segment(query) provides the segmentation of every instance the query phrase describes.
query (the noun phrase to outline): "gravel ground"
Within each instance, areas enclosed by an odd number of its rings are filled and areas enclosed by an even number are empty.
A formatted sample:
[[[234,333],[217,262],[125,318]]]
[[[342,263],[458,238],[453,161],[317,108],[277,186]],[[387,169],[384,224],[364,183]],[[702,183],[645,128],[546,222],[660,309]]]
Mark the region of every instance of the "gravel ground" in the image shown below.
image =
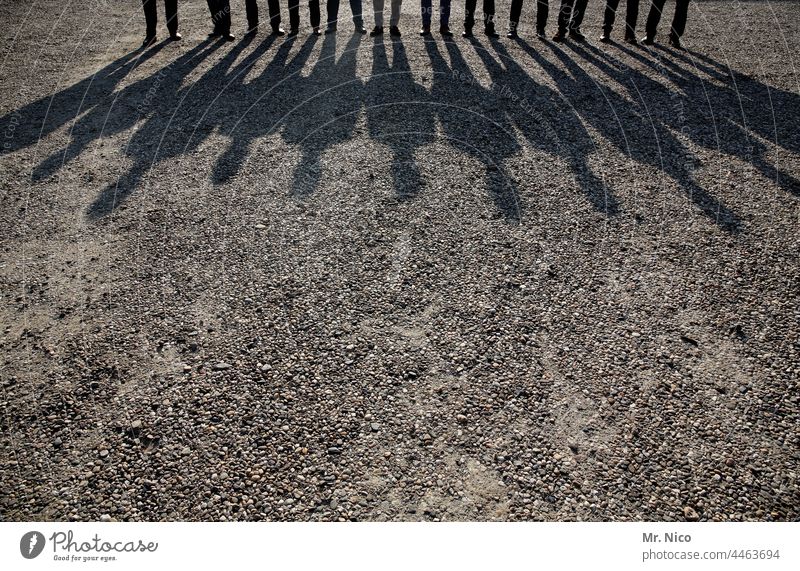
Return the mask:
[[[534,1],[524,7],[521,40],[419,38],[416,2],[403,6],[402,41],[352,36],[346,22],[336,36],[243,39],[244,2],[232,1],[237,42],[209,42],[205,2],[180,2],[182,41],[139,52],[144,22],[138,3],[88,3],[72,13],[60,1],[3,1],[0,185],[0,360],[2,444],[0,518],[8,520],[796,520],[800,517],[798,391],[800,372],[800,83],[795,67],[800,29],[800,4],[789,2],[692,2],[684,52],[598,43],[602,2],[591,0],[584,27],[588,44],[542,42],[533,35]],[[461,3],[454,7],[454,31],[464,16]],[[504,23],[509,2],[497,4]],[[547,30],[555,32],[555,6]]]

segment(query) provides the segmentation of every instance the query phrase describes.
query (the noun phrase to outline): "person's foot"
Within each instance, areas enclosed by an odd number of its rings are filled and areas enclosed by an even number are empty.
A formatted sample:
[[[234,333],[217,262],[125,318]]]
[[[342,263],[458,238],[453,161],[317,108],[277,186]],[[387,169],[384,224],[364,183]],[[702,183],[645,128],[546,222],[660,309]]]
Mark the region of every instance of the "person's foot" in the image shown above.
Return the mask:
[[[637,45],[638,43],[637,39],[634,35],[630,34],[626,34],[624,38],[624,41],[629,44],[633,45]]]
[[[485,30],[485,35],[490,38],[499,38],[500,36],[496,31],[494,26],[490,26],[486,26],[484,32]]]
[[[569,38],[575,41],[581,42],[585,41],[586,37],[581,33],[579,29],[574,29],[569,31]]]
[[[373,37],[383,35],[384,31],[384,30],[383,26],[375,26],[371,32],[370,31],[370,36]]]
[[[287,39],[296,37],[299,33],[299,30],[297,29],[290,29],[290,30],[287,35]]]
[[[654,37],[652,36],[644,36],[640,41],[642,44],[647,45],[652,45],[656,42],[654,42]]]
[[[155,44],[157,40],[157,38],[154,34],[153,36],[147,36],[143,41],[141,46],[142,48],[146,48],[151,46]]]
[[[214,30],[208,34],[208,37],[211,38],[216,38],[222,36],[222,33],[216,30]]]
[[[368,30],[362,25],[364,24],[355,24],[354,30],[354,34],[367,34]]]
[[[312,30],[312,34],[316,36],[320,36],[321,34],[320,28],[318,27],[314,27]]]
[[[546,40],[546,34],[544,29],[537,29],[536,31],[536,35],[539,39],[544,40]]]
[[[275,27],[277,28],[272,28],[272,30],[271,35],[276,36],[283,36],[286,34],[285,30],[279,27]]]
[[[605,29],[599,39],[599,42],[609,44],[607,43],[612,43],[611,37],[610,35],[610,31],[605,31]]]
[[[173,41],[178,41],[182,40],[182,35],[178,32],[176,32],[170,35],[170,39]]]
[[[258,23],[253,23],[255,24],[248,24],[248,28],[245,34],[247,36],[256,34],[258,30]]]
[[[552,37],[552,41],[557,42],[562,42],[565,40],[566,36],[565,32],[561,31],[559,31]]]
[[[395,37],[399,37],[401,36],[401,32],[398,26],[390,26],[390,36]]]
[[[443,26],[445,27],[440,27],[440,34],[445,37],[451,37],[453,36],[453,32],[448,28],[450,27]]]
[[[683,50],[680,40],[677,36],[670,34],[669,39],[669,44],[670,46],[679,50]]]
[[[428,36],[431,34],[431,30],[429,25],[427,26],[423,26],[420,31],[419,34],[422,36]]]
[[[230,33],[227,33],[223,35],[225,41],[229,42],[233,42],[235,39],[235,35],[234,35]]]
[[[465,28],[465,29],[462,33],[462,37],[467,38],[472,38],[473,36],[472,28]]]
[[[325,31],[326,36],[327,35],[336,33],[337,29],[335,26],[328,26]]]

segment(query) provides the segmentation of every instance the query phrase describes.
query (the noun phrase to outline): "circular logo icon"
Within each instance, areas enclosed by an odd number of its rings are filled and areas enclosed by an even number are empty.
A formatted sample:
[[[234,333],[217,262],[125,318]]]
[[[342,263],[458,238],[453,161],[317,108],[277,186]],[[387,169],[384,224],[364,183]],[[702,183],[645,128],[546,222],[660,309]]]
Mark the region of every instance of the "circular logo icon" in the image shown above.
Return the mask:
[[[23,557],[27,559],[33,559],[40,555],[45,546],[45,536],[41,533],[37,531],[30,531],[23,535],[20,542],[20,550]]]

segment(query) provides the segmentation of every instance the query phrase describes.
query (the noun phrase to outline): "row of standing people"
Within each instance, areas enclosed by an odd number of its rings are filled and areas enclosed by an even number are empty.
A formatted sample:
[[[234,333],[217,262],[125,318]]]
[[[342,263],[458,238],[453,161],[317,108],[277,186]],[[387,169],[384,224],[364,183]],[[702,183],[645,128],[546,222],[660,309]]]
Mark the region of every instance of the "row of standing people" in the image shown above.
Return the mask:
[[[586,40],[580,29],[589,0],[561,0],[558,16],[558,29],[552,40],[562,41],[568,38],[578,41]],[[231,31],[231,14],[229,0],[207,0],[213,25],[211,35],[231,41],[235,39]],[[680,39],[684,33],[690,0],[677,0],[668,39],[671,46],[681,48]],[[667,0],[648,0],[650,7],[642,43],[650,45],[654,43],[657,28]],[[157,14],[156,0],[142,0],[147,29],[143,46],[149,46],[156,42]],[[638,44],[635,32],[639,13],[640,0],[627,0],[624,39],[627,43]],[[600,42],[610,42],[620,0],[606,0],[602,30]],[[164,0],[167,26],[171,39],[179,41],[177,0]],[[495,27],[495,0],[483,0],[483,25],[485,34],[490,37],[499,37]],[[287,35],[281,26],[280,0],[267,0],[269,22],[273,35]],[[536,35],[544,39],[549,10],[549,0],[536,0]],[[524,0],[512,0],[507,37],[517,38]],[[244,0],[248,26],[247,33],[256,33],[260,23],[257,0]],[[439,0],[439,32],[446,37],[452,36],[449,25],[451,0]],[[476,20],[477,0],[465,0],[464,37],[471,37]],[[390,0],[390,35],[398,37],[402,34],[399,28],[402,0]],[[290,37],[299,34],[300,20],[299,0],[288,0]],[[355,32],[367,34],[362,15],[362,0],[349,0]],[[335,32],[338,24],[339,0],[327,0],[327,21],[326,34]],[[383,14],[386,0],[373,0],[375,26],[369,35],[376,36],[384,33]],[[422,35],[430,35],[433,13],[432,0],[421,0]],[[314,35],[321,34],[320,0],[309,0],[310,21]]]

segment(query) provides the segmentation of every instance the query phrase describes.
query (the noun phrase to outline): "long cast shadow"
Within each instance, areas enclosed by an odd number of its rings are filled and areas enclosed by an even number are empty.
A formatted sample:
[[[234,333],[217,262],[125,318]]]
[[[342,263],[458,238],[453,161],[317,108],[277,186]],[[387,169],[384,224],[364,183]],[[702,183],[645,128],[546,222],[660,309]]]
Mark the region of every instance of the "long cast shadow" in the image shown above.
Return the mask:
[[[594,209],[608,216],[615,216],[619,211],[618,200],[603,179],[594,172],[588,160],[591,154],[596,151],[595,143],[582,123],[578,112],[572,105],[566,93],[560,93],[534,81],[508,53],[504,45],[498,41],[493,41],[492,45],[503,65],[493,58],[487,49],[477,49],[478,53],[496,85],[506,85],[523,94],[527,102],[525,106],[518,104],[506,106],[508,116],[532,146],[566,161],[571,174]]]
[[[109,97],[113,97],[109,105],[96,105],[75,121],[70,133],[70,140],[64,150],[55,151],[33,169],[33,180],[42,180],[52,175],[79,156],[97,139],[116,135],[132,128],[143,120],[147,123],[153,116],[157,115],[166,97],[176,90],[187,74],[198,65],[211,51],[209,42],[205,42],[182,55],[174,62],[152,74],[129,85]]]
[[[5,134],[2,149],[3,153],[17,151],[35,144],[43,138],[87,112],[92,113],[97,117],[109,116],[111,108],[108,99],[123,80],[140,65],[154,56],[163,48],[164,43],[160,43],[148,50],[138,50],[130,52],[108,64],[92,75],[56,93],[39,99],[7,114],[0,118],[0,132]],[[90,132],[82,135],[73,131],[72,136],[91,136]],[[95,137],[102,134],[95,131]]]
[[[445,45],[449,56],[449,64],[442,56],[435,41],[425,41],[425,47],[431,62],[433,79],[430,95],[431,104],[439,120],[443,134],[450,145],[482,163],[484,172],[484,186],[500,214],[507,220],[515,223],[520,221],[524,207],[520,195],[517,182],[507,171],[505,163],[520,152],[521,146],[505,114],[498,108],[498,95],[489,88],[483,87],[474,77],[468,65],[455,42],[447,41]]]
[[[373,60],[370,78],[366,84],[366,109],[368,129],[371,138],[388,146],[392,153],[392,176],[396,195],[401,199],[411,198],[419,192],[422,182],[415,156],[416,149],[432,142],[435,138],[434,114],[431,105],[429,92],[415,80],[407,59],[405,49],[400,41],[392,41],[392,62],[389,66],[384,40],[376,36],[373,47]]]
[[[135,66],[156,54],[158,49],[127,54],[93,75],[50,97],[41,99],[1,118],[0,126],[18,128],[5,150],[22,149],[74,119],[68,146],[44,159],[32,172],[35,179],[46,178],[83,153],[96,139],[136,128],[124,150],[134,165],[113,184],[101,191],[87,213],[95,218],[108,214],[142,184],[148,172],[159,163],[195,150],[216,130],[230,138],[230,143],[213,167],[212,180],[216,185],[229,181],[253,154],[253,142],[277,130],[286,143],[300,148],[303,156],[293,175],[291,195],[308,196],[320,185],[322,155],[332,146],[351,139],[364,105],[370,136],[391,148],[394,186],[399,197],[411,198],[422,185],[414,150],[434,140],[436,120],[449,144],[483,163],[486,189],[506,219],[520,219],[521,208],[516,183],[506,172],[505,164],[522,149],[514,128],[535,148],[564,159],[593,208],[610,216],[618,211],[617,199],[588,163],[595,146],[585,122],[631,160],[657,168],[676,182],[707,216],[727,230],[736,231],[740,220],[693,179],[694,154],[673,134],[678,130],[698,145],[744,159],[797,196],[798,180],[769,161],[765,138],[788,152],[798,153],[800,138],[780,117],[797,109],[799,96],[732,72],[722,81],[724,67],[707,57],[700,65],[684,53],[658,61],[623,46],[619,49],[668,77],[675,90],[591,46],[573,45],[569,49],[629,91],[629,99],[600,84],[560,48],[549,48],[562,65],[555,64],[521,39],[518,44],[556,82],[557,90],[534,81],[499,41],[492,44],[496,57],[477,40],[474,46],[493,82],[492,89],[462,78],[473,76],[455,42],[445,42],[450,61],[446,62],[435,42],[424,42],[434,73],[430,92],[414,81],[402,44],[393,41],[391,67],[382,41],[374,45],[372,78],[365,84],[355,75],[358,36],[353,35],[337,61],[335,34],[324,38],[321,55],[308,76],[299,75],[317,39],[311,36],[288,64],[291,42],[284,43],[258,78],[244,84],[248,71],[269,49],[271,38],[234,66],[250,39],[240,42],[197,81],[184,86],[185,80],[221,44],[204,42],[156,72],[116,92],[116,87]],[[532,99],[536,114],[506,100],[496,87],[506,85]],[[246,102],[246,117],[234,116],[226,102],[233,97]],[[654,111],[678,101],[686,111],[686,117]],[[565,110],[553,101],[566,101],[571,109]],[[705,81],[699,71],[718,81]]]
[[[356,76],[356,59],[358,46],[361,42],[361,36],[356,34],[351,35],[340,57],[336,60],[336,33],[324,37],[320,56],[308,76],[293,82],[289,87],[296,95],[291,98],[292,106],[281,119],[280,134],[286,143],[300,148],[302,153],[301,161],[294,170],[291,194],[299,198],[307,197],[317,189],[321,181],[322,173],[321,158],[327,150],[350,139],[355,129],[365,97],[362,80]]]
[[[561,49],[551,46],[551,52],[563,64],[564,70],[551,63],[522,39],[519,44],[554,80],[562,94],[574,93],[576,98],[574,105],[576,112],[604,138],[632,160],[659,170],[674,180],[700,211],[721,228],[732,233],[737,232],[742,222],[732,211],[711,195],[694,180],[693,173],[696,164],[694,154],[658,121],[653,120],[648,109],[648,103],[636,97],[633,101],[627,100],[613,90],[605,88],[592,78],[589,74]],[[615,117],[616,121],[609,121],[610,115]]]
[[[765,84],[750,76],[728,69],[723,72],[698,65],[697,61],[679,51],[673,51],[670,55],[683,61],[682,65],[668,57],[648,57],[635,50],[621,47],[625,54],[667,77],[678,88],[673,91],[654,81],[652,95],[660,104],[680,105],[684,116],[670,115],[664,117],[665,122],[690,137],[695,144],[739,159],[752,165],[766,178],[772,180],[786,192],[800,197],[800,180],[794,175],[781,169],[779,165],[769,159],[770,151],[764,141],[791,153],[800,154],[800,133],[796,132],[794,118],[800,105],[800,95]],[[609,57],[595,48],[588,46],[576,52],[590,62]],[[608,74],[615,79],[624,74],[643,82],[646,75],[617,61],[625,71]],[[710,81],[695,73],[692,68],[702,71],[710,77]],[[715,68],[720,69],[722,65],[715,62]],[[613,65],[603,71],[613,70]]]
[[[152,77],[142,80],[146,85],[136,83],[123,90],[135,97],[147,86],[151,85],[154,100],[149,105],[144,114],[146,120],[131,136],[124,149],[125,154],[134,162],[127,171],[119,176],[116,182],[103,189],[87,210],[87,216],[91,219],[99,219],[109,214],[119,207],[142,182],[146,176],[157,164],[184,154],[198,147],[213,131],[218,109],[209,107],[208,102],[212,99],[207,91],[224,75],[225,70],[236,58],[248,42],[242,42],[230,51],[213,67],[198,80],[187,85],[183,85],[187,75],[218,49],[221,43],[205,41],[157,72],[158,82],[154,86]],[[121,97],[129,97],[124,92]]]
[[[253,157],[256,141],[262,137],[278,131],[283,127],[283,119],[305,95],[305,79],[299,75],[318,39],[314,35],[308,37],[293,58],[289,61],[288,57],[294,43],[288,40],[282,44],[259,76],[248,83],[244,83],[247,72],[266,50],[266,42],[252,53],[230,74],[233,78],[226,87],[229,96],[246,102],[246,111],[224,132],[231,142],[215,163],[212,172],[212,179],[215,184],[224,184],[232,180],[241,169],[244,163]],[[277,160],[270,158],[269,167],[274,167]]]

